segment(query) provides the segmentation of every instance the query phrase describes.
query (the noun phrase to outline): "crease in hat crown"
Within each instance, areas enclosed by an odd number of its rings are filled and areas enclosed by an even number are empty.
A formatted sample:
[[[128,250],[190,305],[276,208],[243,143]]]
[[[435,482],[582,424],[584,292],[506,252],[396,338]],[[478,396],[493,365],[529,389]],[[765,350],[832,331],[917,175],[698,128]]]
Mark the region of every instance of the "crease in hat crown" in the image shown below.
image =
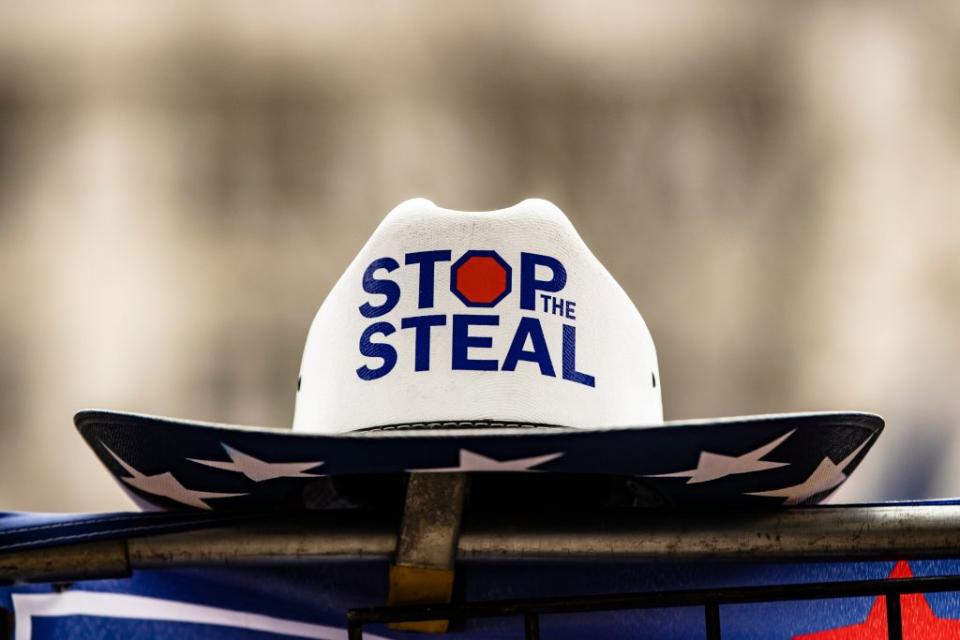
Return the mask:
[[[485,212],[466,212],[440,208],[425,198],[405,201],[388,214],[324,300],[310,328],[302,361],[294,422],[296,432],[337,433],[387,425],[458,421],[489,421],[589,428],[657,424],[663,420],[656,352],[645,322],[628,296],[587,247],[563,212],[546,200],[528,199],[508,208]]]

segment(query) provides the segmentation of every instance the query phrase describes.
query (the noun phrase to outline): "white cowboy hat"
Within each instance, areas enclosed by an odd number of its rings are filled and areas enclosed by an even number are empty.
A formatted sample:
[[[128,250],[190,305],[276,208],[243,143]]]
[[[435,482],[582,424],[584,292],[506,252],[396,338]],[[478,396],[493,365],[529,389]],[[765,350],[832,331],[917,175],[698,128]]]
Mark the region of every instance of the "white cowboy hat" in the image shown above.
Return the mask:
[[[532,199],[495,212],[463,212],[444,209],[418,198],[400,204],[383,221],[321,305],[309,333],[300,372],[293,430],[210,424],[103,411],[84,411],[75,416],[78,429],[106,466],[140,501],[163,508],[233,509],[303,503],[304,489],[319,479],[443,471],[590,474],[629,479],[649,496],[670,504],[792,504],[819,501],[835,489],[855,468],[884,426],[881,417],[865,413],[811,413],[663,422],[657,355],[645,323],[628,296],[586,246],[564,214],[550,202]]]

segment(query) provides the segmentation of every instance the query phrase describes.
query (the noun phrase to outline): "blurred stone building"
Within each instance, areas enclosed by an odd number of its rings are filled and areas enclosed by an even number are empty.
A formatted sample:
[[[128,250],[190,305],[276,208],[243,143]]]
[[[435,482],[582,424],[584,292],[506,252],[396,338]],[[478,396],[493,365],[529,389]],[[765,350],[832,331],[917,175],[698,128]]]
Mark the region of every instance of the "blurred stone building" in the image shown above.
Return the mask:
[[[129,505],[73,431],[72,412],[94,406],[248,424],[289,425],[301,348],[315,309],[382,215],[402,199],[422,195],[450,208],[493,210],[534,195],[556,201],[636,302],[658,343],[668,418],[841,408],[873,410],[888,417],[888,430],[839,499],[868,499],[959,494],[960,354],[960,14],[955,4],[525,2],[521,3],[122,3],[10,3],[0,8],[0,509],[67,510],[125,508]]]

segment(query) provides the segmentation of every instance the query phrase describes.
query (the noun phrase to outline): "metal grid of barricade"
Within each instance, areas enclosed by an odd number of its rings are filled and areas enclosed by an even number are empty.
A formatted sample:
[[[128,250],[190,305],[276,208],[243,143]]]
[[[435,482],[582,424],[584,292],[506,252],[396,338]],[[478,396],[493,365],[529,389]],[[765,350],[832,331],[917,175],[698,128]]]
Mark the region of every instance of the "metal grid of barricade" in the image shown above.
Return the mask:
[[[516,617],[523,622],[525,640],[541,639],[539,622],[541,615],[700,606],[704,611],[704,627],[707,640],[721,640],[721,605],[730,605],[875,596],[884,596],[886,606],[887,636],[890,640],[903,639],[901,595],[960,591],[960,576],[939,576],[874,580],[868,580],[672,591],[495,601],[437,605],[397,606],[351,609],[347,614],[349,640],[362,640],[364,625],[446,619],[462,621],[473,618]]]

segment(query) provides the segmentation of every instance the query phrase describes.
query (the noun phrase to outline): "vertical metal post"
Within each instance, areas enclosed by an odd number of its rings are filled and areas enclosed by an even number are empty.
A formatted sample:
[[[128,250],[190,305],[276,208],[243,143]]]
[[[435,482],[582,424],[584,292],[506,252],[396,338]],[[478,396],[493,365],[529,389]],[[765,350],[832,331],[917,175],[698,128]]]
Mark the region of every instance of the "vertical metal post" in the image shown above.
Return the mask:
[[[358,622],[352,620],[348,620],[347,629],[348,636],[348,640],[362,640],[363,638],[362,624]]]
[[[540,636],[539,629],[539,617],[537,613],[528,613],[524,615],[525,640],[539,640]]]
[[[721,640],[720,610],[717,602],[708,602],[704,604],[705,614],[705,622],[706,636],[707,640]]]
[[[0,639],[5,640],[14,638],[14,621],[15,621],[13,612],[3,607],[0,607]]]
[[[438,604],[450,602],[454,583],[454,567],[469,478],[464,473],[412,473],[409,479],[395,562],[390,568],[388,605],[415,604]],[[391,623],[390,628],[412,631],[443,633],[448,630],[449,620],[428,620],[426,621]]]
[[[887,628],[888,639],[893,640],[902,640],[903,634],[902,627],[901,604],[901,597],[899,593],[888,593],[884,597],[886,606]]]

